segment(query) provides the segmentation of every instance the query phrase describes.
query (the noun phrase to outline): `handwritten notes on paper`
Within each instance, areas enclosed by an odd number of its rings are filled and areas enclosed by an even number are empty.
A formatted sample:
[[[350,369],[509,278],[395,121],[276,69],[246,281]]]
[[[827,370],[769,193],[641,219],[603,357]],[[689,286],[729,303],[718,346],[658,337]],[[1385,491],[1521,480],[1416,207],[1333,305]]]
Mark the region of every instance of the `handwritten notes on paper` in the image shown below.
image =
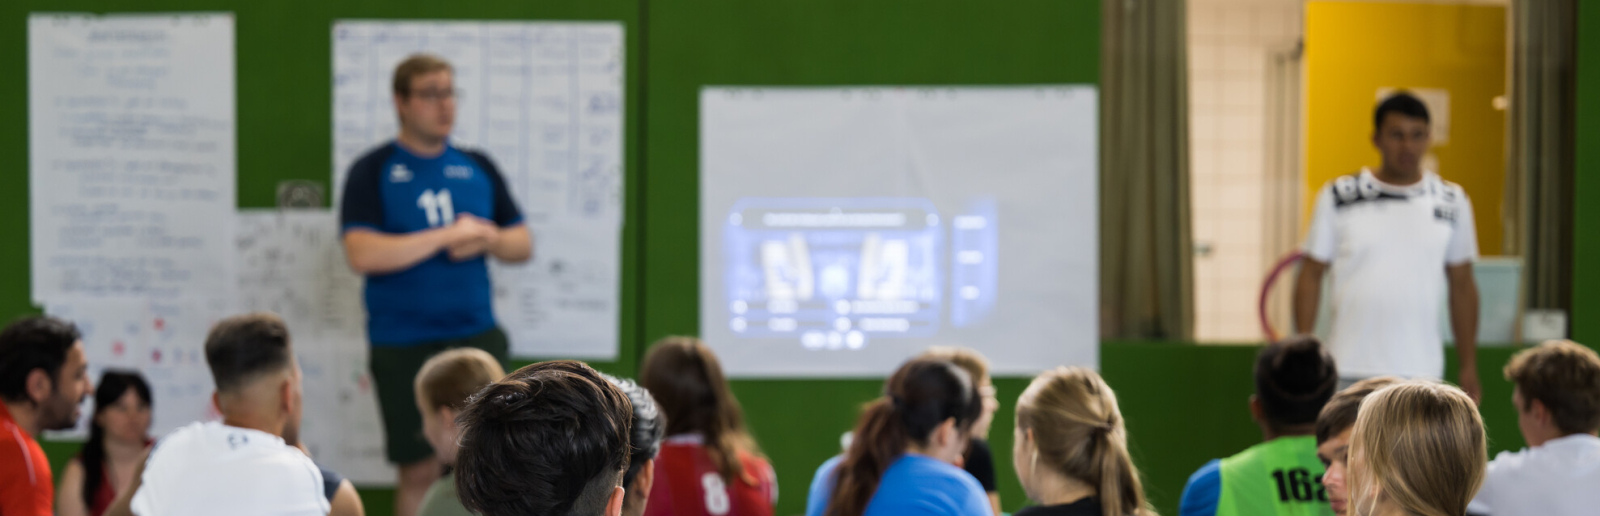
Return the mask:
[[[340,193],[350,165],[364,153],[393,139],[398,132],[390,87],[394,67],[413,53],[427,52],[452,63],[454,85],[459,91],[452,144],[483,150],[497,163],[534,236],[535,258],[527,264],[494,267],[496,317],[511,337],[514,356],[615,359],[617,350],[623,175],[623,108],[624,32],[620,23],[345,21],[333,26],[334,94],[334,186]]]
[[[36,14],[29,17],[30,226],[33,299],[47,304],[69,298],[174,299],[207,294],[230,284],[233,275],[231,229],[235,198],[234,44],[231,14],[112,16]]]

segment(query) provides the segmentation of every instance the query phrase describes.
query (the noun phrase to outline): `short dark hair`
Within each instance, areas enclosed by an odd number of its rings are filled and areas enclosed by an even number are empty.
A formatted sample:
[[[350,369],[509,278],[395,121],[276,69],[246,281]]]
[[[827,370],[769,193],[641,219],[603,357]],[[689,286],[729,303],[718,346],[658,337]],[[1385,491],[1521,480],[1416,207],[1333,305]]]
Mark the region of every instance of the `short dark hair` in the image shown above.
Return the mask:
[[[628,397],[586,364],[563,359],[528,365],[476,393],[458,418],[461,429],[456,481],[459,499],[468,510],[484,516],[557,515],[589,516],[602,514],[615,487],[620,487],[629,456],[632,407]]]
[[[71,322],[48,316],[31,316],[17,320],[0,332],[0,397],[7,401],[28,401],[27,378],[33,370],[43,369],[54,386],[71,349],[82,338],[79,331]]]
[[[629,463],[623,478],[623,486],[631,486],[634,480],[647,463],[658,455],[666,427],[665,420],[649,391],[630,380],[603,374],[601,375],[626,395],[632,406]]]
[[[1402,90],[1385,98],[1375,109],[1373,122],[1375,132],[1380,131],[1387,114],[1394,113],[1413,118],[1417,118],[1432,123],[1427,106],[1418,98],[1407,91]]]
[[[219,322],[210,330],[205,345],[206,358],[218,392],[233,392],[263,374],[282,370],[291,364],[290,339],[286,325],[277,315],[265,312],[258,312],[226,318]]]
[[[1270,425],[1276,428],[1313,423],[1325,404],[1338,388],[1338,374],[1332,357],[1315,337],[1301,335],[1263,347],[1258,353],[1254,371],[1256,394]]]
[[[1340,433],[1354,426],[1361,403],[1367,396],[1385,387],[1399,383],[1405,380],[1394,376],[1383,376],[1360,380],[1334,395],[1325,405],[1317,417],[1315,435],[1317,444],[1321,445]]]
[[[1600,429],[1600,357],[1594,350],[1571,341],[1557,340],[1517,352],[1504,369],[1505,377],[1515,384],[1525,405],[1518,410],[1527,410],[1535,399],[1545,406],[1559,430],[1567,434],[1590,433]]]

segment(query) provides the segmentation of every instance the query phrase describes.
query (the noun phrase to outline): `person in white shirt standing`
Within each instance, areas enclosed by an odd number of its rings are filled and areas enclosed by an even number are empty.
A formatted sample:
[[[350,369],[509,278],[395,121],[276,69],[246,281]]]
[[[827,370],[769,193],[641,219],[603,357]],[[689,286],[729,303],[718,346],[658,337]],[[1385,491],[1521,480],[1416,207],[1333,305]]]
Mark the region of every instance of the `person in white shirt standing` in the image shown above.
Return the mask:
[[[1518,426],[1529,447],[1515,452],[1503,452],[1488,464],[1485,482],[1468,508],[1468,514],[1488,516],[1568,516],[1596,514],[1600,507],[1600,436],[1600,357],[1594,350],[1570,341],[1553,341],[1517,353],[1505,368],[1505,377],[1515,385],[1512,400],[1518,413]]]
[[[112,515],[177,516],[226,514],[240,516],[326,516],[331,510],[319,469],[303,451],[286,443],[296,441],[302,413],[301,371],[294,354],[286,326],[280,318],[267,312],[232,317],[218,322],[206,339],[205,354],[217,387],[213,399],[224,419],[219,422],[195,422],[174,431],[155,443],[130,486],[107,513]]]
[[[1424,103],[1403,91],[1384,100],[1375,110],[1373,142],[1382,155],[1382,166],[1376,170],[1366,169],[1328,182],[1318,194],[1293,299],[1296,332],[1310,333],[1315,325],[1324,275],[1332,270],[1330,301],[1331,330],[1326,340],[1339,366],[1342,387],[1364,378],[1389,375],[1413,378],[1443,378],[1444,369],[1443,340],[1439,330],[1439,305],[1448,287],[1450,320],[1459,360],[1459,386],[1476,401],[1482,396],[1476,364],[1479,299],[1472,268],[1478,254],[1472,206],[1464,190],[1421,165],[1430,145],[1430,116]]]

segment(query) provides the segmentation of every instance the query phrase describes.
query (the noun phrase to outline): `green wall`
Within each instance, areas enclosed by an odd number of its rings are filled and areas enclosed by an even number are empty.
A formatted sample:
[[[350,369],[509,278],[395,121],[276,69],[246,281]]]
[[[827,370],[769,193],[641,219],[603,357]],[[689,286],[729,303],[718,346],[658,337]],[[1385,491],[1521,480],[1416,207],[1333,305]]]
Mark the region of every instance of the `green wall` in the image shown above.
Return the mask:
[[[593,0],[504,3],[347,0],[250,2],[245,0],[146,0],[140,11],[233,11],[238,17],[239,201],[245,207],[269,206],[276,183],[286,178],[328,181],[330,157],[329,26],[338,18],[574,19],[623,20],[628,31],[628,216],[624,239],[622,359],[597,367],[625,375],[633,374],[644,344],[665,335],[697,332],[698,89],[706,85],[1010,84],[1098,82],[1099,0],[1001,0],[979,3],[944,0],[848,0],[792,1],[683,0],[657,3]],[[1103,375],[1118,392],[1149,494],[1162,514],[1174,514],[1185,478],[1206,460],[1231,454],[1260,439],[1244,405],[1251,391],[1252,346],[1196,346],[1170,343],[1106,342],[1101,349]],[[851,426],[858,406],[878,393],[878,381],[735,381],[750,424],[777,469],[783,493],[778,514],[799,514],[814,467],[838,451],[838,435]],[[0,20],[14,29],[0,36],[0,66],[25,71],[26,12],[125,10],[109,0],[13,0],[0,7]],[[1483,349],[1480,361],[1485,387],[1484,413],[1494,450],[1521,447],[1506,385],[1498,371],[1511,350]],[[1007,511],[1022,507],[1023,497],[1010,467],[1012,405],[1027,379],[1005,378],[996,380],[1003,406],[991,435]],[[26,80],[0,82],[0,151],[26,156]],[[1593,150],[1600,134],[1600,102],[1581,98],[1578,192],[1600,192],[1600,151]],[[26,173],[0,174],[0,233],[20,240],[27,233]],[[1600,5],[1582,9],[1580,86],[1600,87]],[[0,319],[30,312],[27,274],[0,275]],[[1584,324],[1583,315],[1600,315],[1600,289],[1574,289],[1574,331],[1581,340],[1600,328]],[[26,245],[0,246],[0,268],[27,271]],[[363,489],[370,515],[390,514],[389,490]],[[1600,236],[1577,234],[1576,258],[1600,258]],[[77,449],[72,443],[47,443],[46,448],[57,467]],[[1600,208],[1577,204],[1578,221],[1600,221]],[[1577,284],[1599,286],[1600,275],[1578,270]]]
[[[1600,99],[1594,94],[1600,91],[1600,2],[1578,2],[1576,89],[1577,93],[1574,197],[1573,272],[1571,331],[1574,339],[1592,346],[1600,344],[1600,271],[1583,265],[1600,262],[1600,225],[1600,204],[1585,202],[1600,197]]]

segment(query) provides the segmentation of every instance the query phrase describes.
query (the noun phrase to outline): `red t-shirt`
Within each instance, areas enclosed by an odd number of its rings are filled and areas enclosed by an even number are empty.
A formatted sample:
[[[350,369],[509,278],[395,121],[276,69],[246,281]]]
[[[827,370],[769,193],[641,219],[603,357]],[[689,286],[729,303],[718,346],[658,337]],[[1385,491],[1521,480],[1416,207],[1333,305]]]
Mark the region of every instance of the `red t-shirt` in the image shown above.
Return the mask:
[[[53,481],[47,458],[38,443],[24,430],[17,425],[4,403],[0,403],[0,516],[51,516],[53,512]]]
[[[743,471],[741,477],[730,482],[723,480],[697,435],[673,436],[664,442],[655,462],[654,482],[644,514],[648,516],[772,516],[778,493],[775,474],[769,463],[759,457],[740,451],[739,456]]]

